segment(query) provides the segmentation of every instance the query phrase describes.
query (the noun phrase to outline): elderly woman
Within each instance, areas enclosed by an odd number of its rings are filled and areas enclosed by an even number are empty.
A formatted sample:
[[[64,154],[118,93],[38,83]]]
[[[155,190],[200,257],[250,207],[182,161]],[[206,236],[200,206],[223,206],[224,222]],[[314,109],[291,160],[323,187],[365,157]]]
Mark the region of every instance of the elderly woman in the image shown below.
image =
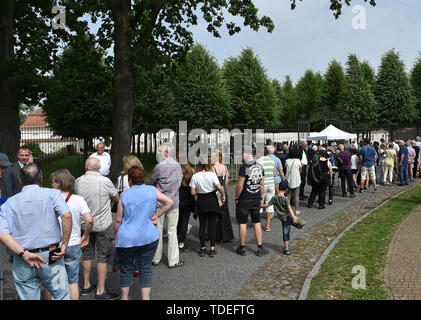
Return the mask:
[[[85,247],[89,241],[89,237],[93,224],[93,218],[90,212],[90,210],[84,198],[78,195],[71,194],[75,184],[75,179],[67,169],[65,169],[56,171],[51,174],[51,182],[52,188],[60,190],[63,197],[66,201],[72,215],[72,230],[67,250],[64,257],[64,261],[68,277],[71,300],[79,300],[79,294],[78,281],[79,279],[79,267],[82,254],[81,247]],[[82,216],[84,220],[84,232],[81,237],[81,220]],[[49,299],[49,294],[46,292],[46,299]]]
[[[142,168],[144,168],[140,161],[136,156],[132,155],[124,155],[123,158],[123,170],[118,178],[116,187],[120,195],[124,191],[130,188],[128,180],[128,170],[132,167],[137,165]],[[118,255],[117,250],[114,250],[113,268],[113,272],[117,272],[120,268],[119,256]],[[135,267],[134,276],[137,277],[139,276],[139,263],[136,257],[135,263]],[[117,212],[117,203],[115,203],[113,207],[112,212]]]
[[[140,270],[139,283],[141,290],[141,300],[149,300],[152,283],[152,260],[154,256],[158,245],[158,241],[161,235],[156,226],[158,218],[170,210],[174,203],[171,199],[163,194],[153,186],[148,186],[144,184],[145,171],[141,166],[133,166],[128,171],[128,180],[131,187],[127,190],[122,192],[118,205],[117,213],[114,225],[114,243],[119,255],[121,268],[120,275],[121,299],[128,300],[129,289],[133,282],[133,263],[135,256],[139,257]],[[157,201],[163,204],[163,207],[156,211]]]

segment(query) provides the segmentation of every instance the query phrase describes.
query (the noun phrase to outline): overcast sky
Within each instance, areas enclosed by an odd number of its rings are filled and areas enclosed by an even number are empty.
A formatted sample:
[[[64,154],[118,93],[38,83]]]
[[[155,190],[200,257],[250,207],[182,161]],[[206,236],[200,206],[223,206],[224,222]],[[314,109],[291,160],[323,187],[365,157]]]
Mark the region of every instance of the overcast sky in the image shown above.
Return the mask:
[[[343,13],[337,21],[329,9],[330,0],[309,0],[297,1],[297,9],[290,11],[290,0],[254,0],[260,15],[268,15],[274,21],[275,27],[273,32],[269,33],[263,28],[258,32],[253,31],[243,25],[241,33],[230,37],[226,31],[221,32],[223,39],[215,38],[206,31],[206,24],[200,19],[199,25],[192,28],[195,40],[205,46],[217,59],[221,66],[226,58],[239,55],[243,47],[251,47],[260,58],[270,78],[277,79],[283,82],[286,75],[290,75],[295,84],[308,68],[325,73],[329,62],[333,59],[340,61],[344,67],[348,54],[354,53],[362,60],[367,60],[377,71],[383,54],[394,47],[399,52],[404,62],[408,71],[412,69],[414,63],[421,51],[421,0],[377,0],[377,7],[372,7],[362,0],[352,0],[352,7],[343,7]],[[352,25],[352,21],[357,15],[352,13],[352,8],[357,5],[363,5],[366,10],[366,30],[355,30]]]

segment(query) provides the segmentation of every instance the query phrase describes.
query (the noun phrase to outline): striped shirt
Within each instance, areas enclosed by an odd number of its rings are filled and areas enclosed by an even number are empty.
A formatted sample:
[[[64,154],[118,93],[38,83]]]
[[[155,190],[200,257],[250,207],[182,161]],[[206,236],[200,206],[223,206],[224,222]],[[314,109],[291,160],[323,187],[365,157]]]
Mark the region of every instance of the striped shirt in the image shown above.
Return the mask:
[[[274,185],[274,177],[275,161],[271,158],[267,156],[262,156],[264,157],[259,158],[256,162],[262,165],[264,169],[265,180],[264,181],[264,187]]]
[[[75,194],[82,196],[86,202],[91,211],[94,221],[92,232],[100,232],[106,230],[112,223],[112,216],[110,204],[112,198],[116,196],[118,192],[110,179],[103,176],[98,172],[92,171],[87,171],[84,175],[75,180]],[[85,230],[85,222],[83,218],[82,223],[82,229]]]
[[[174,201],[174,205],[171,209],[179,208],[179,190],[183,176],[181,167],[179,163],[175,160],[171,158],[166,158],[154,167],[150,180],[153,185],[162,193],[170,198]],[[158,200],[157,204],[158,208],[164,206]]]

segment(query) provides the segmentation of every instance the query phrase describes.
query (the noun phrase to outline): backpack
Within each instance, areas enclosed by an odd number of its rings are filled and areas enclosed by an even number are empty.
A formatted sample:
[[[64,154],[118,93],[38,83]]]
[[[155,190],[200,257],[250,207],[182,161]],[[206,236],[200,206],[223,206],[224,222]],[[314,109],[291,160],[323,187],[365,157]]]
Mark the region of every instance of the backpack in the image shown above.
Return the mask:
[[[319,160],[320,159],[314,158],[311,163],[309,168],[308,175],[308,184],[311,186],[313,186],[321,183],[322,173]]]

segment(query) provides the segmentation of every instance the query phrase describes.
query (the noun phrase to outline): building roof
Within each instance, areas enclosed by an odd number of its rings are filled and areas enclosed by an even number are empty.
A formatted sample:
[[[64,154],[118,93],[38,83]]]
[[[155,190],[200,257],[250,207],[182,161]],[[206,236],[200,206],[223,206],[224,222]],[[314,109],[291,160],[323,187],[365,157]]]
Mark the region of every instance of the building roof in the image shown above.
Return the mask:
[[[21,128],[29,128],[27,127],[36,128],[44,128],[48,127],[48,126],[45,120],[45,116],[43,114],[43,108],[39,108],[29,113],[25,121],[21,126]]]

